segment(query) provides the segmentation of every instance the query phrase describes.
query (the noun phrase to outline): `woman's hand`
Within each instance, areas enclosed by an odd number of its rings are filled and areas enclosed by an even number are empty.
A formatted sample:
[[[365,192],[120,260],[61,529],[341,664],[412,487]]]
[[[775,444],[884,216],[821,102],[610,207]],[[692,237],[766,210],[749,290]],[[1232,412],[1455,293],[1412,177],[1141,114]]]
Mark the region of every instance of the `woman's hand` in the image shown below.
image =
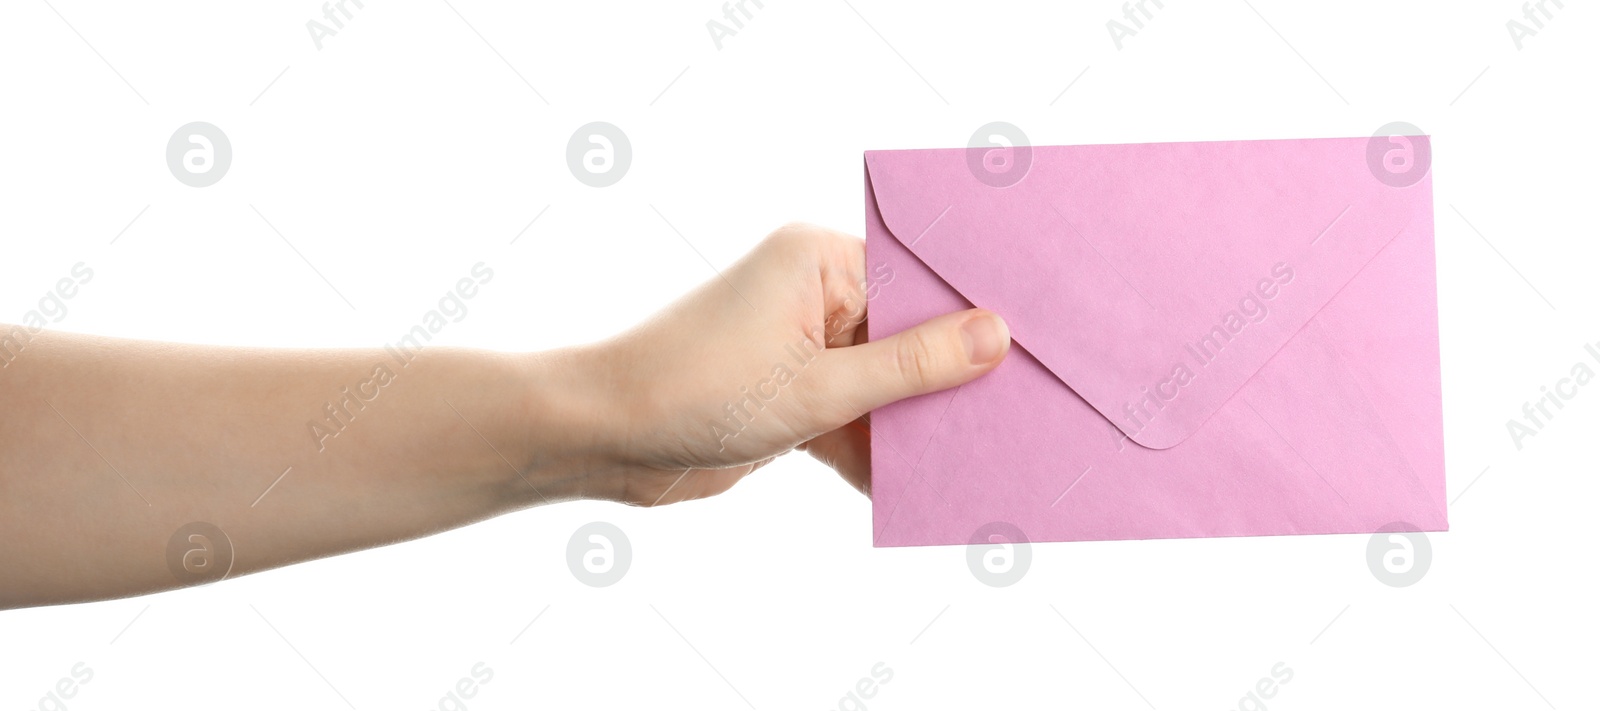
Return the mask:
[[[586,497],[652,505],[720,494],[754,469],[791,449],[804,448],[865,492],[870,484],[866,412],[894,400],[959,385],[993,369],[1008,350],[1007,328],[993,314],[977,310],[947,315],[886,339],[863,344],[867,294],[886,287],[868,277],[861,240],[818,228],[798,226],[778,230],[743,260],[636,329],[599,344],[530,355],[449,348],[315,350],[225,348],[102,338],[0,326],[18,345],[0,378],[0,492],[0,609],[138,594],[212,580],[176,563],[199,525],[217,537],[215,570],[231,576],[422,536],[530,506]]]
[[[706,497],[726,491],[744,476],[792,449],[801,449],[830,466],[864,494],[871,489],[867,412],[893,401],[961,385],[995,368],[1009,351],[1009,331],[999,316],[980,308],[949,314],[877,342],[866,343],[867,295],[883,287],[886,276],[868,270],[861,239],[810,225],[789,225],[774,232],[742,260],[636,328],[609,341],[568,353],[587,386],[605,394],[587,400],[602,409],[586,408],[585,419],[594,423],[594,445],[610,484],[590,488],[586,494],[646,506]]]

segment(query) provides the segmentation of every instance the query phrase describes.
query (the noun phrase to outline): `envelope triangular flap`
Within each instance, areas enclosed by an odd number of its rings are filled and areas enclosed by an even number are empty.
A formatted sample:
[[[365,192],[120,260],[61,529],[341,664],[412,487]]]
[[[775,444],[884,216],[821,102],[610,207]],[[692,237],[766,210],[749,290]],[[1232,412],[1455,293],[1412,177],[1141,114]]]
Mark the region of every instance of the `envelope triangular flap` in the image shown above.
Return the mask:
[[[1158,450],[1175,446],[1194,432],[1417,215],[1419,193],[1383,184],[1368,169],[1365,138],[1328,139],[1080,146],[1035,146],[1010,158],[1011,170],[1026,171],[1013,183],[975,174],[985,163],[968,159],[969,149],[867,151],[865,158],[873,194],[887,229],[918,258],[971,302],[1004,315],[1017,342],[1136,443]]]

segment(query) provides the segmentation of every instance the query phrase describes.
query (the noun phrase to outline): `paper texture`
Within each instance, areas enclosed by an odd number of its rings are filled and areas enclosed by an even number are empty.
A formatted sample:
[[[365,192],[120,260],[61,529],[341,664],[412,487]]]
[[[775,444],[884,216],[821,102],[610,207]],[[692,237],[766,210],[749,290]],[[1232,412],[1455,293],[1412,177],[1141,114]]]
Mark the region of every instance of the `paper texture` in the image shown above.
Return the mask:
[[[1398,521],[1428,532],[1446,529],[1431,179],[1399,187],[1374,175],[1367,138],[1031,147],[1026,176],[1004,187],[981,179],[971,148],[866,153],[868,269],[887,267],[894,275],[870,300],[870,338],[881,338],[942,313],[980,305],[1005,317],[1015,346],[998,370],[959,389],[896,403],[872,413],[874,543],[880,546],[965,544],[981,526],[998,521],[1016,526],[1032,541],[1373,532]],[[1427,151],[1426,136],[1409,138]]]

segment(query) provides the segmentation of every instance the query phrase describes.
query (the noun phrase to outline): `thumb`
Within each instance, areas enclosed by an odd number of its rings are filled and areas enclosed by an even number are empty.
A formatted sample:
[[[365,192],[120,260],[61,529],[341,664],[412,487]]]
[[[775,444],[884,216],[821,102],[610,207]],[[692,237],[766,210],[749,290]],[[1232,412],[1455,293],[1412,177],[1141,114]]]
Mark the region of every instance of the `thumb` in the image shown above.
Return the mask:
[[[821,397],[845,407],[868,411],[901,399],[951,388],[971,381],[995,368],[1009,351],[1010,342],[1009,329],[998,315],[983,309],[971,309],[937,317],[887,338],[844,348],[827,349],[820,355],[821,377],[814,381]],[[856,418],[861,412],[846,413],[841,422]]]

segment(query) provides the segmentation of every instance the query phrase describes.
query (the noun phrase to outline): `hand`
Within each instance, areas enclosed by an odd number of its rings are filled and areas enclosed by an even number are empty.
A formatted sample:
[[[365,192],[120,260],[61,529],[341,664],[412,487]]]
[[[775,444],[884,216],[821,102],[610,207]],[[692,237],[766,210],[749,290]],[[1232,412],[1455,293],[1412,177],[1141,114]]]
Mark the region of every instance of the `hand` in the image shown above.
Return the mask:
[[[598,495],[635,505],[650,506],[716,495],[782,454],[798,447],[836,470],[859,491],[870,493],[869,411],[894,401],[961,385],[995,368],[1009,351],[1009,330],[997,315],[979,308],[941,316],[888,338],[866,343],[866,328],[869,276],[861,239],[810,225],[789,225],[774,232],[743,259],[635,329],[584,351],[575,361],[616,410],[593,413],[597,433],[595,445],[614,477]]]
[[[793,226],[776,231],[744,259],[631,332],[592,346],[521,355],[433,346],[400,360],[392,349],[289,350],[163,344],[0,327],[14,345],[0,387],[0,401],[12,406],[0,424],[0,514],[0,608],[112,598],[205,581],[174,570],[164,554],[188,522],[205,522],[226,533],[231,576],[421,536],[530,506],[580,498],[601,498],[648,506],[716,495],[772,459],[798,447],[831,466],[864,493],[871,487],[866,412],[896,400],[963,384],[996,367],[1009,349],[1009,333],[997,315],[977,309],[943,316],[888,338],[864,343],[868,295],[896,287],[883,268],[868,271],[861,240],[815,227]],[[39,518],[33,511],[63,511],[71,514]]]

